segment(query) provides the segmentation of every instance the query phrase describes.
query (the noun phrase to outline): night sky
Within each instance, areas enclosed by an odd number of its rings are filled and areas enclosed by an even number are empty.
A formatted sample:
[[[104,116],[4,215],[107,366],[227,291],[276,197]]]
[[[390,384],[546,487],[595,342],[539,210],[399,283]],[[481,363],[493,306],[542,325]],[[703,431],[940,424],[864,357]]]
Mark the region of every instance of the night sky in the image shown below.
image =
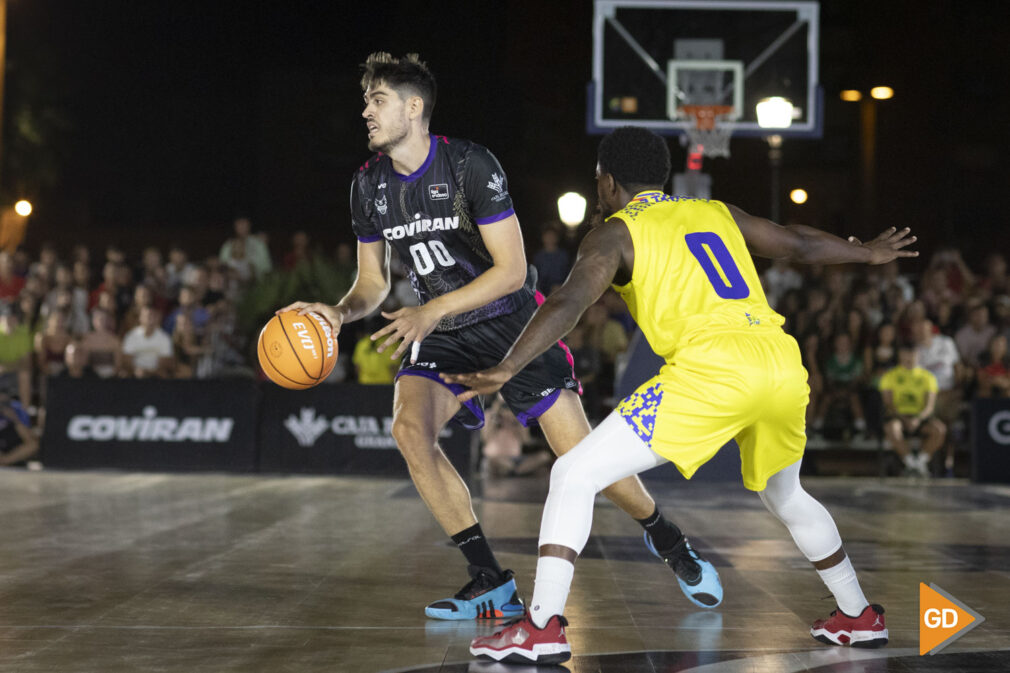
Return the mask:
[[[359,3],[286,1],[9,0],[3,174],[4,201],[27,194],[36,205],[27,245],[84,240],[97,249],[114,240],[130,248],[180,241],[199,254],[211,252],[226,237],[232,216],[244,212],[271,235],[275,253],[284,251],[291,231],[304,228],[324,246],[351,239],[346,198],[352,172],[369,156],[361,111],[358,65],[370,51],[419,52],[432,68],[440,85],[432,132],[471,139],[490,147],[504,166],[528,243],[535,243],[540,225],[556,217],[555,198],[571,188],[592,195],[596,138],[585,134],[585,88],[590,79],[592,2]],[[997,241],[1007,245],[1002,197],[1008,186],[1008,39],[1010,16],[1005,2],[961,2],[840,0],[822,3],[821,82],[825,91],[825,138],[786,143],[782,189],[802,185],[812,194],[808,205],[784,207],[783,218],[860,236],[891,224],[913,226],[921,234],[924,253],[942,245],[959,244],[976,261]],[[759,139],[736,139],[732,159],[709,162],[715,183],[713,196],[763,216],[769,212],[767,146]],[[859,205],[859,107],[838,101],[839,89],[890,84],[897,96],[878,108],[877,205],[867,222]],[[683,165],[683,151],[672,141],[675,168]]]

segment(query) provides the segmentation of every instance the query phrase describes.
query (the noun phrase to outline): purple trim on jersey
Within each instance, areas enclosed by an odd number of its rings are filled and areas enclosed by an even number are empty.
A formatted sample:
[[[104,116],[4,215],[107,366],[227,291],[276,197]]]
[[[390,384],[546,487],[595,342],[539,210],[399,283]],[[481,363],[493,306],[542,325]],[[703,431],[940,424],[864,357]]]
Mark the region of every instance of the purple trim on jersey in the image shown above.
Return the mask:
[[[425,370],[411,370],[400,370],[396,375],[394,381],[405,375],[418,376],[432,380],[448,388],[454,395],[458,395],[468,389],[459,384],[449,383],[441,379],[436,372]],[[472,430],[483,427],[485,418],[483,410],[475,397],[461,404],[470,410],[479,421],[476,425],[461,423],[465,428]]]
[[[375,235],[373,236],[364,236],[366,237],[358,236],[357,239],[358,241],[364,243],[369,243],[376,242],[383,239],[382,235]]]
[[[433,161],[436,154],[436,148],[437,144],[435,135],[430,135],[430,147],[429,152],[423,164],[418,169],[408,176],[404,176],[398,173],[394,170],[393,172],[401,182],[413,182],[420,178],[427,170]]]
[[[509,208],[507,210],[497,214],[481,218],[476,218],[475,221],[477,225],[484,225],[494,223],[502,220],[514,214],[514,208]]]
[[[536,419],[550,409],[557,400],[560,395],[562,389],[558,388],[528,409],[516,415],[517,420],[525,427],[530,427],[531,424],[536,425],[537,421]]]
[[[567,361],[571,369],[572,377],[578,384],[577,394],[581,396],[584,394],[584,390],[580,380],[576,377],[575,368],[574,357],[567,345],[560,339],[557,343],[565,353]],[[546,301],[546,297],[538,290],[533,294],[538,307],[542,305]]]

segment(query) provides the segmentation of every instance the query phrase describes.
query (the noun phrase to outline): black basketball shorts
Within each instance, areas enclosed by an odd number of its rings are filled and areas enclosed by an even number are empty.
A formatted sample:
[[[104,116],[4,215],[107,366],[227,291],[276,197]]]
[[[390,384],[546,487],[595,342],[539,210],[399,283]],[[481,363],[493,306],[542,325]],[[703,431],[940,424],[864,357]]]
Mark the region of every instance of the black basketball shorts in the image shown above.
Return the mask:
[[[456,395],[465,389],[462,385],[446,383],[439,378],[439,373],[462,373],[475,372],[495,366],[503,359],[537,308],[537,301],[532,299],[515,313],[490,319],[457,330],[431,334],[421,341],[415,363],[411,365],[409,348],[404,356],[396,378],[407,375],[426,377],[447,387]],[[582,394],[582,387],[575,375],[573,358],[567,347],[560,341],[531,362],[500,389],[503,399],[522,424],[528,427],[554,404],[563,389],[570,389]],[[468,429],[481,428],[484,423],[483,402],[479,396],[465,402],[453,419]]]

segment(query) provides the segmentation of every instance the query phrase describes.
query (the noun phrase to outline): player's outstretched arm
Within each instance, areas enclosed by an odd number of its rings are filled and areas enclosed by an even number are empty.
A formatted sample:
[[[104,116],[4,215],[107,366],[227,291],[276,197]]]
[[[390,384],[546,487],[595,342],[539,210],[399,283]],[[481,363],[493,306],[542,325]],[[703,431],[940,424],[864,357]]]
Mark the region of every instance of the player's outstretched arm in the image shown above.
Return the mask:
[[[338,335],[343,323],[357,320],[368,315],[379,307],[390,291],[389,252],[385,241],[365,243],[358,241],[358,268],[356,278],[347,294],[334,306],[318,302],[295,302],[276,311],[278,313],[294,310],[301,315],[311,312],[321,315],[330,323],[334,336]]]
[[[850,263],[883,264],[900,257],[916,257],[920,253],[903,249],[917,240],[907,227],[901,230],[891,227],[869,242],[863,243],[852,236],[847,240],[817,229],[803,225],[782,226],[763,218],[755,217],[732,205],[726,204],[743,235],[750,251],[756,255],[769,258],[783,258],[806,264],[833,264]]]
[[[585,310],[597,300],[609,286],[621,265],[624,250],[631,247],[630,234],[621,220],[611,220],[589,233],[580,246],[576,261],[565,283],[541,305],[502,362],[495,367],[481,372],[466,374],[442,374],[443,380],[464,385],[470,389],[457,396],[461,403],[479,394],[492,394],[531,361],[571,331]]]

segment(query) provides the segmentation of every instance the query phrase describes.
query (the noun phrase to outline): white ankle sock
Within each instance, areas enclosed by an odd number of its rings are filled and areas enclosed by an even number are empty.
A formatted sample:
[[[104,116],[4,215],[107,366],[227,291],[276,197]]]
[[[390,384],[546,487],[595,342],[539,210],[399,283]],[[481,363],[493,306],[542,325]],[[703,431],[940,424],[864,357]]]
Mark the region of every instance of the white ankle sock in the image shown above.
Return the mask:
[[[557,557],[545,556],[538,559],[534,591],[529,614],[532,621],[539,628],[543,628],[552,616],[563,614],[574,572],[574,565],[568,561]]]
[[[859,616],[868,604],[860,586],[850,559],[846,557],[841,563],[826,569],[817,571],[822,580],[834,596],[839,609],[845,614],[852,617]]]

